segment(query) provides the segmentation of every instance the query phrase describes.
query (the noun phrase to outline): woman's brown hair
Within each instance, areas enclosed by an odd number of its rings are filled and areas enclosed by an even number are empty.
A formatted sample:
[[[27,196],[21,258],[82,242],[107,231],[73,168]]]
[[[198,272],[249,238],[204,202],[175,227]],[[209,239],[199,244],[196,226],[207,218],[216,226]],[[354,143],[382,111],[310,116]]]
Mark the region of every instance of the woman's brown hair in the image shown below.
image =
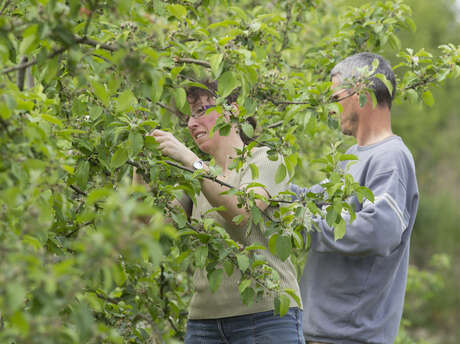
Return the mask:
[[[207,89],[196,86],[190,86],[186,88],[187,99],[190,103],[195,103],[200,96],[205,95],[209,96],[213,98],[217,98],[217,88],[218,86],[217,81],[206,79],[198,81],[201,84],[208,88]],[[230,95],[226,97],[226,103],[229,105],[236,102],[239,95],[239,88],[236,88]],[[240,124],[239,127],[239,134],[244,144],[249,144],[252,140],[252,138],[248,137],[243,131]],[[247,122],[253,127],[254,132],[257,126],[257,121],[254,116],[250,116],[246,118]]]

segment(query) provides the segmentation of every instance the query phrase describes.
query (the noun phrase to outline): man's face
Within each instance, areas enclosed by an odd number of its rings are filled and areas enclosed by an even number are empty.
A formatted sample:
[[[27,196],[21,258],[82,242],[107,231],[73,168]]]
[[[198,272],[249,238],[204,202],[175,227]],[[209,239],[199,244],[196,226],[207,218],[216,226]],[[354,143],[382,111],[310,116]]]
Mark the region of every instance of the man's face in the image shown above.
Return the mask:
[[[339,99],[338,103],[342,106],[343,110],[340,115],[340,125],[342,133],[346,135],[355,136],[358,128],[359,119],[359,115],[357,111],[357,105],[359,108],[359,100],[356,94],[350,95],[352,91],[343,89],[340,88],[340,83],[337,77],[332,77],[332,88],[336,90],[333,95],[333,99]]]

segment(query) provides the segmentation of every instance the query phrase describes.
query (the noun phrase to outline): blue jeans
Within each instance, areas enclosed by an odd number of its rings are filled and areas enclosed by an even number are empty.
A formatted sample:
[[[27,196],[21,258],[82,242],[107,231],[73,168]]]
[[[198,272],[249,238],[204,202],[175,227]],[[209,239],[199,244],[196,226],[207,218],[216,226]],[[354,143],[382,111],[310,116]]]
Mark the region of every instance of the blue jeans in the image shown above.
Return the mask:
[[[287,314],[282,317],[273,315],[273,311],[262,312],[239,316],[215,319],[195,320],[188,320],[185,338],[185,344],[292,344],[304,344],[305,342],[302,330],[302,310],[295,308],[290,308]]]

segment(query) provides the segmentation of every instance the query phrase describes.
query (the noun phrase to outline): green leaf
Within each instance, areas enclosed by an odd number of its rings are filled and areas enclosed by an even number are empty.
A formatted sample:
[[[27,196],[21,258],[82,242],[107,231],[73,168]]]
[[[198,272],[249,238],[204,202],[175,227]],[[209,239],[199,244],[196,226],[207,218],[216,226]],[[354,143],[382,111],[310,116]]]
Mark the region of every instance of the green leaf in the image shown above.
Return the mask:
[[[241,124],[241,127],[243,132],[247,137],[252,138],[254,135],[254,129],[252,125],[246,122],[245,122]]]
[[[373,60],[372,65],[372,70],[374,71],[378,68],[379,64],[379,60],[377,58]]]
[[[275,233],[269,238],[268,245],[269,251],[274,254],[276,254],[276,240],[279,235],[280,234]]]
[[[9,107],[5,102],[1,101],[0,102],[0,117],[3,119],[8,119],[11,115],[12,113]]]
[[[78,333],[80,337],[83,342],[88,342],[91,335],[94,323],[94,318],[92,313],[88,305],[84,302],[78,302],[72,309],[73,313],[74,323],[76,324]]]
[[[224,54],[216,54],[211,56],[210,56],[209,60],[211,68],[212,74],[213,72],[214,79],[218,79],[223,69],[223,65],[222,63]]]
[[[250,245],[246,247],[245,247],[244,251],[262,250],[266,250],[267,248],[261,244],[257,243],[254,243]]]
[[[29,332],[29,324],[27,320],[24,316],[24,313],[20,311],[15,312],[10,318],[10,328],[14,328],[18,329],[22,336],[26,338]]]
[[[283,261],[287,259],[291,253],[292,251],[292,245],[291,238],[287,236],[276,234],[275,234],[270,237],[268,245],[269,247],[270,252],[271,252],[277,256]]]
[[[334,239],[335,241],[340,239],[343,238],[346,233],[346,224],[344,220],[342,219],[339,223],[334,226]]]
[[[61,120],[54,116],[47,114],[42,114],[41,117],[45,120],[62,128],[64,126]]]
[[[360,94],[359,95],[359,99],[360,107],[364,107],[364,105],[365,105],[367,101],[367,97],[366,94],[362,93]]]
[[[120,112],[125,112],[133,110],[133,106],[137,103],[137,99],[131,91],[132,90],[126,90],[121,93],[117,99],[118,104],[117,109]]]
[[[134,157],[139,153],[140,153],[143,147],[144,141],[143,137],[140,133],[135,131],[131,131],[129,134],[128,139],[128,152],[130,157]]]
[[[171,216],[175,223],[177,224],[178,228],[183,228],[185,227],[187,222],[187,218],[184,212],[171,212]]]
[[[358,160],[358,159],[355,155],[351,154],[341,154],[339,158],[339,161],[349,161]]]
[[[361,186],[357,189],[357,193],[363,196],[371,202],[374,202],[374,196],[372,192],[369,188],[362,186]]]
[[[330,206],[327,208],[326,221],[329,226],[333,226],[334,225],[336,220],[338,216],[338,214],[334,207]]]
[[[182,109],[184,106],[186,102],[186,91],[182,88],[176,88],[174,91],[174,97],[176,105],[178,109]]]
[[[42,243],[36,238],[32,236],[28,235],[24,235],[22,239],[23,242],[34,248],[35,251],[38,251],[41,247],[42,249]]]
[[[414,33],[416,32],[416,25],[413,19],[409,17],[408,17],[406,18],[405,19],[405,20],[411,31]]]
[[[105,105],[103,106],[108,106],[109,102],[109,95],[105,87],[105,85],[101,84],[98,82],[93,80],[92,82],[91,80],[91,84],[94,90],[95,95],[97,96],[100,101]]]
[[[284,160],[289,174],[292,175],[293,175],[298,162],[298,154],[296,153],[294,153],[287,156],[286,156]]]
[[[286,168],[284,164],[280,164],[277,169],[275,175],[275,182],[278,184],[282,182],[286,178],[287,172]]]
[[[239,289],[240,293],[243,293],[245,289],[251,286],[251,279],[244,279],[239,285]]]
[[[369,91],[370,96],[372,101],[372,107],[375,109],[376,108],[378,103],[377,99],[375,95],[375,92],[371,91]]]
[[[431,107],[433,106],[435,102],[434,98],[432,94],[429,90],[427,90],[422,94],[422,98],[425,104]]]
[[[290,303],[290,299],[287,295],[283,294],[281,294],[279,298],[280,306],[279,310],[280,312],[280,316],[284,316],[289,310]]]
[[[120,287],[124,285],[128,277],[122,266],[120,264],[116,264],[112,266],[112,275],[116,284],[116,285]]]
[[[123,148],[119,148],[113,155],[111,161],[111,167],[114,169],[119,167],[123,165],[128,159],[128,155],[127,151]]]
[[[239,254],[236,256],[237,260],[239,269],[243,272],[244,272],[248,269],[250,262],[249,257],[245,255],[241,254]]]
[[[401,42],[399,38],[393,33],[391,33],[388,37],[388,41],[390,46],[394,49],[399,51],[401,48]]]
[[[19,54],[22,55],[26,55],[30,54],[37,45],[36,38],[36,33],[32,31],[29,35],[25,36],[23,40],[21,42],[19,48]]]
[[[245,216],[243,215],[239,215],[235,216],[232,220],[232,222],[238,225],[244,220]]]
[[[144,139],[144,145],[146,149],[153,150],[157,150],[159,145],[159,143],[153,138],[155,137],[149,136],[145,136]]]
[[[210,273],[208,275],[209,286],[211,291],[213,293],[217,291],[219,287],[223,277],[223,270],[221,269],[218,269],[214,270]]]
[[[252,206],[250,210],[250,217],[251,221],[255,224],[261,224],[263,219],[262,216],[260,209],[256,206]]]
[[[108,197],[112,192],[113,191],[107,188],[97,188],[99,189],[95,189],[90,192],[87,197],[87,203],[89,204],[93,204],[99,201]]]
[[[5,286],[6,290],[6,303],[10,312],[14,312],[25,306],[25,300],[27,292],[23,285],[13,282],[11,282]]]
[[[388,80],[384,74],[378,73],[374,76],[377,78],[385,85],[390,95],[393,94],[393,87],[390,81]]]
[[[241,294],[241,296],[242,300],[245,305],[250,305],[254,300],[255,296],[255,292],[253,288],[249,287],[247,287]]]
[[[248,166],[250,167],[252,179],[255,180],[259,177],[259,170],[257,166],[253,163],[252,163]]]
[[[226,97],[231,94],[234,89],[240,85],[239,81],[235,77],[233,72],[229,71],[228,71],[221,75],[221,76],[218,80],[218,92],[221,97]]]
[[[231,276],[234,270],[234,265],[231,261],[227,260],[225,260],[223,264],[224,268],[225,271],[228,276]]]
[[[228,136],[230,133],[232,127],[230,123],[224,123],[219,129],[219,135],[224,136]]]
[[[302,306],[301,301],[295,290],[287,288],[282,290],[284,292],[290,296],[297,304],[300,308]]]
[[[205,265],[207,260],[208,254],[208,247],[206,246],[201,246],[197,248],[194,253],[195,257],[195,263],[198,268],[204,268]]]
[[[187,11],[186,7],[183,6],[178,4],[171,4],[167,6],[167,9],[170,14],[178,19],[183,19],[186,17]]]
[[[86,188],[89,176],[90,165],[88,161],[82,161],[77,167],[75,174],[76,181],[78,186],[83,189]]]
[[[410,103],[414,104],[418,102],[419,96],[417,92],[413,89],[410,89],[406,91],[406,96]]]
[[[56,58],[50,59],[45,63],[43,70],[43,80],[46,82],[50,82],[55,78],[60,66],[59,63],[57,56]]]

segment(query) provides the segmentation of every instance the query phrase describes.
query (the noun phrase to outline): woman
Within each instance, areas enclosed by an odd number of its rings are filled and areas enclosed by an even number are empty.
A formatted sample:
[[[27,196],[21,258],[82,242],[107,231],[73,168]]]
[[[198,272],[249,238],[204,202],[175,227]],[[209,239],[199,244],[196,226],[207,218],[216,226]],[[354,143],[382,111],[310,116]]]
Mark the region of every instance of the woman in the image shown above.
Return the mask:
[[[290,311],[283,317],[273,315],[274,304],[273,296],[268,295],[261,301],[253,303],[249,306],[242,303],[238,287],[240,272],[235,270],[230,277],[225,275],[217,291],[212,294],[208,284],[206,271],[198,270],[194,276],[194,293],[190,307],[185,340],[185,344],[234,343],[242,344],[251,343],[304,343],[301,322],[302,312],[292,300]],[[274,176],[280,161],[272,161],[267,158],[267,147],[255,147],[243,167],[238,173],[228,168],[236,154],[236,149],[242,149],[244,144],[237,127],[233,126],[228,136],[222,136],[217,132],[210,136],[211,129],[215,126],[219,114],[209,109],[215,106],[215,99],[209,91],[194,86],[187,91],[187,100],[190,106],[192,115],[188,122],[188,128],[193,139],[200,150],[211,155],[223,172],[219,179],[237,188],[256,181],[267,187],[253,187],[251,190],[267,198],[274,196],[287,188],[286,181],[276,185]],[[192,217],[199,218],[211,208],[222,206],[226,209],[205,215],[212,217],[226,229],[232,239],[246,245],[256,242],[262,243],[268,246],[268,241],[263,232],[264,228],[253,229],[247,237],[244,223],[247,223],[248,213],[244,208],[238,208],[237,196],[220,194],[227,188],[211,180],[202,178],[201,182],[201,192],[197,199],[197,205],[192,208]],[[208,167],[197,156],[170,133],[155,129],[151,134],[159,144],[159,148],[162,153],[190,168],[199,169]],[[266,250],[261,250],[269,265],[277,271],[280,276],[281,288],[289,288],[295,290],[300,299],[300,294],[293,265],[289,260],[283,262]],[[258,179],[254,181],[248,164],[255,164],[260,172]],[[238,215],[243,215],[244,219],[243,224],[235,225],[231,220]],[[255,204],[263,211],[269,205],[258,199]],[[215,84],[207,83],[208,88],[215,89]]]

